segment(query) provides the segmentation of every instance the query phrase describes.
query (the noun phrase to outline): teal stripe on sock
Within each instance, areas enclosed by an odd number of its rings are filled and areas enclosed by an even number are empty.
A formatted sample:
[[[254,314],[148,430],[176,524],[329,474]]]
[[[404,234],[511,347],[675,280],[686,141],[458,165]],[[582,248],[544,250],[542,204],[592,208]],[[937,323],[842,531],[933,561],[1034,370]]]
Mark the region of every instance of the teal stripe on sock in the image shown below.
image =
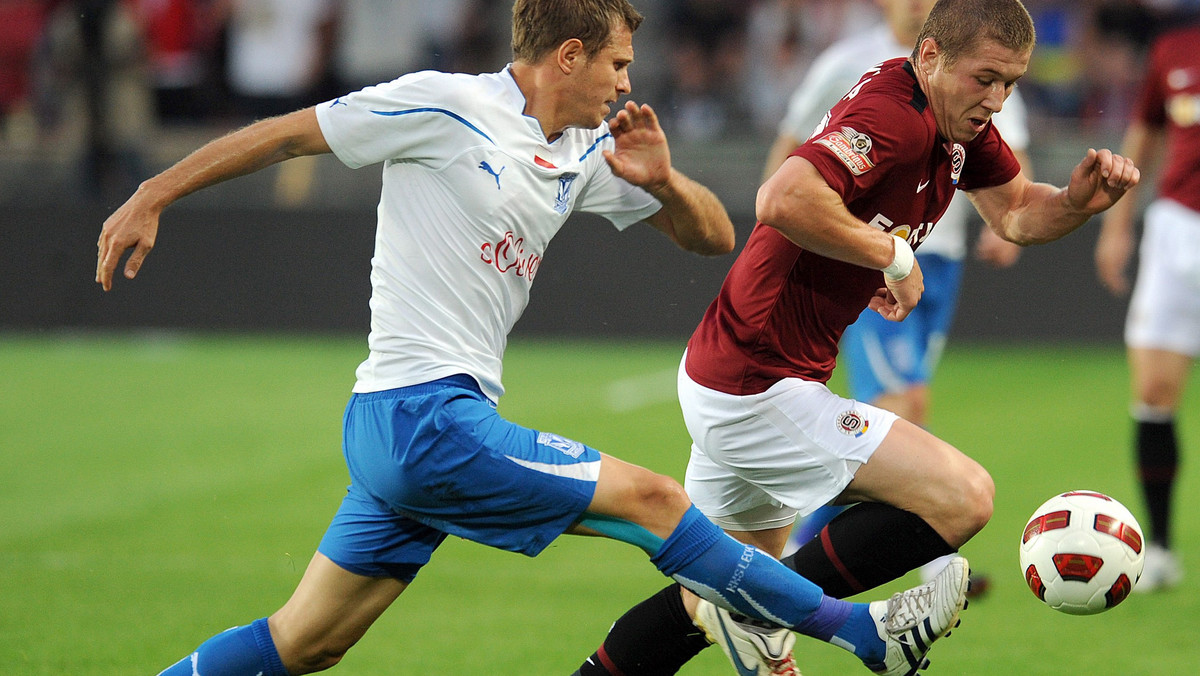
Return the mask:
[[[624,519],[610,516],[591,513],[585,513],[578,524],[614,539],[635,545],[647,552],[652,557],[658,553],[664,544],[664,540],[639,525]]]

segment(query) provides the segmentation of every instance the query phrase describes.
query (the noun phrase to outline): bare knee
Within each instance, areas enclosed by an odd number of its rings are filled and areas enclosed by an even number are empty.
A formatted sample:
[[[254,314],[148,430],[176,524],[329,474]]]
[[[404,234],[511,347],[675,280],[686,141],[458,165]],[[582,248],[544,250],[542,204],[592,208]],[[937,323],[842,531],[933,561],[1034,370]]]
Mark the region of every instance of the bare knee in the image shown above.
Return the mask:
[[[627,496],[629,506],[635,513],[631,520],[646,527],[655,525],[670,532],[678,522],[683,513],[690,507],[691,502],[682,486],[673,478],[646,470],[644,476],[640,477]]]
[[[345,654],[346,650],[322,649],[317,646],[304,646],[301,653],[290,655],[288,659],[281,658],[289,674],[297,675],[318,672],[331,668],[341,661]]]
[[[1193,360],[1189,356],[1162,350],[1132,349],[1129,354],[1133,394],[1138,403],[1156,409],[1173,411],[1178,408]]]
[[[949,544],[955,547],[959,547],[980,531],[990,520],[993,513],[995,488],[994,483],[987,471],[977,464],[971,463],[970,469],[961,474],[957,492],[943,508],[943,513],[947,515],[945,530],[942,534]]]
[[[382,613],[406,589],[407,583],[394,578],[361,576],[341,567],[318,551],[313,557],[301,581],[286,604],[268,618],[270,632],[281,660],[291,674],[300,674],[321,671],[336,665]]]
[[[1147,380],[1138,384],[1135,394],[1138,403],[1145,407],[1160,411],[1174,412],[1177,408],[1181,396],[1181,392],[1175,383],[1160,379],[1158,380]]]
[[[933,493],[937,523],[936,527],[950,546],[959,547],[984,528],[992,517],[994,506],[995,485],[991,476],[981,464],[961,452],[956,451],[941,458],[944,464],[937,490]]]
[[[326,637],[313,636],[302,633],[292,633],[284,626],[276,627],[276,617],[272,617],[272,632],[280,659],[289,674],[296,675],[312,673],[328,669],[339,663],[351,646],[347,645],[337,645]]]
[[[902,420],[896,422],[870,460],[859,469],[843,497],[847,499],[863,499],[890,504],[918,515],[952,547],[959,547],[981,530],[992,516],[995,487],[990,475],[979,463],[916,425]]]
[[[952,471],[942,473],[939,480],[922,492],[923,499],[910,508],[927,522],[951,547],[959,548],[985,527],[992,515],[995,488],[992,478],[982,466],[965,456],[959,456],[959,461]]]
[[[668,537],[691,504],[682,486],[673,478],[606,456],[601,469],[601,477],[589,511],[621,518],[637,524],[662,538]]]
[[[287,671],[294,676],[326,670],[338,664],[356,641],[348,637],[339,638],[332,632],[321,632],[293,615],[288,605],[269,618],[271,633],[279,657]]]

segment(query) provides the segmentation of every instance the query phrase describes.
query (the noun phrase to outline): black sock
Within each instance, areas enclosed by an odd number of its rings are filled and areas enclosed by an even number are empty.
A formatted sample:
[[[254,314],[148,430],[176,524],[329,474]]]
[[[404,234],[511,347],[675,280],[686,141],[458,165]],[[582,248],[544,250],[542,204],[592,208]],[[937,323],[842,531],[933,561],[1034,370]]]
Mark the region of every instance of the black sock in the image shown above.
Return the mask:
[[[1136,454],[1140,481],[1149,517],[1148,539],[1169,549],[1171,505],[1172,494],[1178,467],[1178,444],[1174,419],[1163,421],[1136,421]]]
[[[844,598],[889,582],[938,557],[956,551],[922,519],[913,513],[880,503],[860,503],[847,509],[833,519],[817,536],[782,562],[822,588],[826,594],[835,598]]]
[[[579,676],[669,676],[677,673],[684,664],[710,644],[702,632],[694,625],[683,604],[680,584],[673,584],[633,607],[615,622],[599,649],[574,673]]]

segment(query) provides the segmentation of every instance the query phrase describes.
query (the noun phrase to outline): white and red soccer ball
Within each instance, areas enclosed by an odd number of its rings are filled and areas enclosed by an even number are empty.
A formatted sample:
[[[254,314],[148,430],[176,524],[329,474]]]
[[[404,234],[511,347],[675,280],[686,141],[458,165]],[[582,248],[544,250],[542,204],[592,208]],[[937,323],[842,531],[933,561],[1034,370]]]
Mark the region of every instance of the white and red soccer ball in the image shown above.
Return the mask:
[[[1023,532],[1020,549],[1020,565],[1026,581],[1033,593],[1052,608],[1068,614],[1085,615],[1102,612],[1119,604],[1128,596],[1141,575],[1144,563],[1144,548],[1141,528],[1129,510],[1113,498],[1094,491],[1071,491],[1054,497],[1044,503],[1033,513]]]

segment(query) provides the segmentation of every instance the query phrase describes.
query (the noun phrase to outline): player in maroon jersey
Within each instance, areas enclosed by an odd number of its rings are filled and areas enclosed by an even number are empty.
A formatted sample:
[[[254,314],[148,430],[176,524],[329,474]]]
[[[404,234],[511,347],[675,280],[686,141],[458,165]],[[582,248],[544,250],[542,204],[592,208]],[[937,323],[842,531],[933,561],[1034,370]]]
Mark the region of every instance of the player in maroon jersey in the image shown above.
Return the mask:
[[[1140,97],[1125,133],[1122,152],[1140,165],[1164,155],[1157,195],[1145,211],[1138,271],[1124,331],[1132,389],[1131,413],[1135,424],[1135,455],[1149,520],[1145,570],[1135,589],[1145,591],[1177,585],[1184,571],[1170,548],[1171,499],[1177,473],[1179,453],[1175,419],[1194,358],[1200,353],[1200,52],[1195,48],[1200,40],[1200,27],[1189,27],[1165,33],[1153,44]],[[1123,296],[1130,290],[1125,271],[1134,247],[1133,224],[1137,198],[1124,200],[1106,214],[1095,253],[1098,273],[1103,284],[1116,295]]]
[[[1108,150],[1088,150],[1064,189],[1028,180],[990,120],[1028,67],[1034,41],[1033,23],[1019,0],[942,0],[933,7],[910,57],[888,61],[866,74],[830,112],[819,128],[758,191],[756,209],[759,221],[689,343],[679,374],[679,398],[693,443],[685,485],[697,507],[737,538],[779,557],[795,518],[828,503],[853,504],[785,562],[838,598],[883,584],[934,558],[955,551],[991,519],[994,484],[983,467],[945,441],[887,411],[835,395],[825,385],[833,369],[842,332],[866,306],[897,322],[909,313],[923,292],[922,274],[912,255],[943,213],[954,190],[965,190],[989,226],[1005,240],[1024,245],[1058,240],[1116,202],[1140,177],[1131,161]],[[786,641],[762,632],[671,586],[625,614],[578,674],[671,674],[708,640],[720,643],[740,674],[796,673]],[[912,675],[925,661],[911,658],[876,668],[879,673]]]

